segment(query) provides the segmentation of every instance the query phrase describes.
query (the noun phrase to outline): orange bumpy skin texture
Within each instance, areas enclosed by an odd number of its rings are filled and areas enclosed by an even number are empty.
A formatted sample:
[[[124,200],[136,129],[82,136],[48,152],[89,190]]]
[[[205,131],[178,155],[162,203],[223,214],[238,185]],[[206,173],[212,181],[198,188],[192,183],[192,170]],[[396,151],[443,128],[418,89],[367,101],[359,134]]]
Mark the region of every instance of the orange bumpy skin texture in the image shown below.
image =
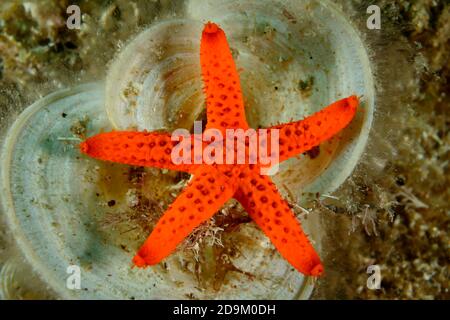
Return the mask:
[[[172,142],[168,133],[119,131],[97,134],[80,145],[81,152],[97,159],[141,166],[148,166],[190,172],[194,178],[166,211],[133,259],[134,264],[139,267],[144,267],[158,263],[174,251],[178,245],[186,237],[199,225],[213,216],[227,200],[233,197],[241,203],[249,215],[270,239],[282,256],[299,271],[307,275],[318,276],[324,272],[321,261],[287,202],[283,199],[269,176],[259,174],[262,163],[233,165],[227,164],[175,164],[171,159],[171,152],[177,142]],[[207,128],[214,128],[222,131],[231,128],[248,129],[238,74],[223,30],[214,23],[207,23],[202,34],[200,59],[206,99],[207,117]],[[279,130],[279,162],[309,150],[335,135],[349,124],[355,115],[359,101],[355,95],[336,102],[316,113],[302,120],[271,127]],[[257,143],[268,145],[271,137],[270,132],[266,139]],[[192,135],[187,139],[201,139],[201,137]]]
[[[200,59],[206,99],[207,113],[207,124],[206,128],[216,128],[222,130],[229,128],[238,128],[247,129],[248,125],[245,116],[245,112],[242,93],[240,87],[239,77],[236,68],[224,31],[214,24],[208,23],[205,27],[202,35],[200,53]]]
[[[166,133],[134,132],[136,131],[111,131],[113,132],[102,133],[91,137],[79,145],[82,152],[98,159],[105,160],[139,166],[150,166],[188,172],[193,169],[189,166],[181,165],[176,165],[172,163],[171,155],[173,147],[177,142],[171,141],[171,135]]]

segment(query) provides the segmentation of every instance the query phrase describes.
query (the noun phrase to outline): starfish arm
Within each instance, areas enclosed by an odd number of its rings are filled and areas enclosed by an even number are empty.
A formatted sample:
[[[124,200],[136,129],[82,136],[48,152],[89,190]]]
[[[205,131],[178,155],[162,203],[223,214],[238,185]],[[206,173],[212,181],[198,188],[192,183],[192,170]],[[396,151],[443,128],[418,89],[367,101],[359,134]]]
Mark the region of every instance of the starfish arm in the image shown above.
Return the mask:
[[[165,133],[153,132],[119,131],[110,132],[98,134],[89,138],[80,144],[80,148],[81,152],[89,156],[97,159],[138,166],[148,166],[188,172],[192,173],[197,166],[192,164],[187,164],[180,162],[180,164],[175,164],[172,160],[172,151],[174,147],[178,142],[171,140],[171,135]]]
[[[241,179],[240,186],[235,197],[245,208],[249,215],[270,239],[276,248],[287,261],[299,271],[307,275],[318,276],[324,271],[319,257],[302,229],[300,224],[286,202],[279,193],[275,185],[268,176],[263,176],[252,170],[249,169],[245,171],[245,180]]]
[[[200,53],[200,60],[204,85],[204,91],[206,96],[207,114],[207,128],[211,127],[223,130],[227,128],[241,128],[246,129],[248,126],[245,116],[244,103],[238,74],[236,68],[224,31],[215,24],[210,22],[205,25],[202,35]]]
[[[174,251],[179,243],[191,233],[193,229],[214,215],[228,199],[232,197],[234,191],[230,184],[229,179],[211,166],[206,166],[197,170],[194,174],[194,178],[171,205],[158,222],[150,235],[134,257],[133,261],[136,266],[143,267],[159,263],[163,259]]]
[[[314,114],[308,117],[303,120],[279,125],[271,127],[270,129],[279,129],[279,162],[300,154],[307,151],[325,141],[335,135],[349,124],[355,115],[359,102],[357,96],[350,96],[350,97],[342,99],[334,103]],[[271,134],[269,129],[269,138],[270,139]]]

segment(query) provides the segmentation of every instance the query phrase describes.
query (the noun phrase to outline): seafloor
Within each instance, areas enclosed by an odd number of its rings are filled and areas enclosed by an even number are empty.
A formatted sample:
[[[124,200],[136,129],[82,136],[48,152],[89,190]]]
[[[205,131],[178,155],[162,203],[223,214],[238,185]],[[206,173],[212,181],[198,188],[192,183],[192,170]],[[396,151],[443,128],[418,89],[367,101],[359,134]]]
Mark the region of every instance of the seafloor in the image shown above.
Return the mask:
[[[321,198],[310,205],[311,212],[322,215],[327,224],[326,257],[327,277],[319,281],[313,298],[382,299],[449,299],[450,228],[449,183],[450,137],[449,133],[450,79],[450,4],[445,1],[422,0],[414,1],[377,1],[382,10],[383,26],[378,37],[382,39],[384,30],[389,33],[389,41],[372,41],[370,50],[374,51],[373,59],[379,59],[380,70],[392,57],[383,55],[382,48],[395,46],[400,54],[413,69],[412,73],[405,70],[402,81],[408,85],[407,99],[396,93],[397,79],[385,71],[378,76],[386,91],[379,93],[385,104],[396,104],[396,121],[386,122],[387,130],[375,133],[376,137],[369,147],[377,150],[366,153],[364,161],[345,184],[332,195],[337,198],[325,201]],[[1,123],[40,97],[57,89],[103,77],[100,67],[106,65],[127,40],[156,18],[151,15],[138,13],[157,11],[170,15],[179,9],[176,1],[121,1],[77,1],[59,0],[21,1],[3,0],[0,4],[0,111]],[[65,24],[68,2],[79,4],[83,13],[83,27],[79,33],[68,30]],[[382,281],[380,290],[370,290],[367,286],[367,265],[380,265]],[[8,251],[8,242],[0,237],[0,253]],[[354,1],[355,6],[363,7],[366,2]],[[383,137],[392,132],[396,133],[390,137]]]

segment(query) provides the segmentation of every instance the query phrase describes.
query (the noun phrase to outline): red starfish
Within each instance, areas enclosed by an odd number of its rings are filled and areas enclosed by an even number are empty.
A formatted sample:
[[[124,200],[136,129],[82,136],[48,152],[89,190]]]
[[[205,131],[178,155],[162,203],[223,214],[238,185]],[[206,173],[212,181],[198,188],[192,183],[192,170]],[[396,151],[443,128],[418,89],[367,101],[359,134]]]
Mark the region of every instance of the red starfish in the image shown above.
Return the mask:
[[[283,257],[287,260],[299,271],[308,275],[318,276],[324,271],[319,258],[286,201],[281,197],[275,185],[268,176],[259,174],[263,164],[260,159],[254,164],[179,164],[171,158],[172,152],[177,143],[171,140],[171,135],[164,133],[154,132],[113,131],[96,135],[88,139],[80,145],[81,152],[98,159],[140,166],[150,166],[188,172],[194,176],[190,183],[170,206],[133,259],[134,264],[139,267],[156,264],[174,251],[179,243],[191,233],[193,229],[214,215],[226,201],[233,197],[241,203],[251,217],[271,240]],[[200,59],[207,103],[207,128],[214,128],[223,132],[227,129],[248,129],[238,74],[223,30],[213,23],[206,23],[202,34]],[[334,103],[304,120],[275,126],[270,129],[279,129],[279,158],[280,162],[309,150],[331,137],[348,125],[354,116],[359,102],[355,95]],[[266,138],[258,138],[258,146],[267,146],[273,137],[272,130]],[[188,136],[186,142],[202,138],[202,134]],[[246,154],[250,153],[246,142]]]

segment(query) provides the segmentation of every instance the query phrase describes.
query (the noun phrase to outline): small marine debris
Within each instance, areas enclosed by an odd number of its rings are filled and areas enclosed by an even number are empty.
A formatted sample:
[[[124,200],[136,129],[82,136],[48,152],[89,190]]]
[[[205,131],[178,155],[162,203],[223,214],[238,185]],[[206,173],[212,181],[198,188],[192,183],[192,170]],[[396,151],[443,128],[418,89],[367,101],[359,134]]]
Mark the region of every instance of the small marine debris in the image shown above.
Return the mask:
[[[299,80],[298,86],[298,90],[300,91],[302,96],[305,98],[311,96],[315,80],[314,76],[309,76],[307,79],[303,80],[304,79]]]

